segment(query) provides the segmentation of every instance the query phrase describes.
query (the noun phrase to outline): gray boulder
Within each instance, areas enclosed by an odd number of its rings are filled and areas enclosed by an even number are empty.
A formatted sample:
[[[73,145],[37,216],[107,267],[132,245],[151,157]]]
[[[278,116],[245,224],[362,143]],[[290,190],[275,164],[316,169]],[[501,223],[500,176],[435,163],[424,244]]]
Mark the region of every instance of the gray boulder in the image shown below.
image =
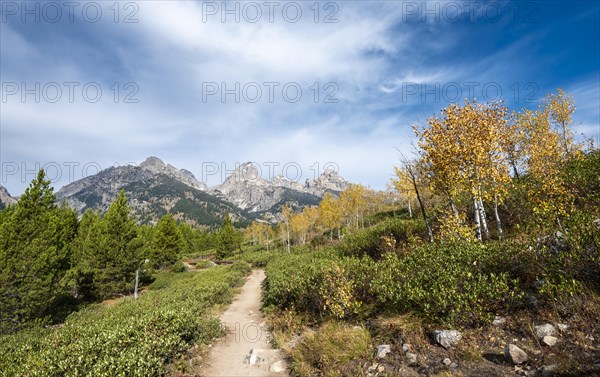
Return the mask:
[[[535,328],[535,334],[538,339],[540,339],[546,336],[552,336],[555,334],[556,330],[554,326],[552,324],[546,323],[547,324],[540,325],[536,325]]]
[[[379,359],[385,358],[391,351],[391,346],[386,344],[385,345],[381,345],[377,346],[376,353],[376,357]]]
[[[528,357],[527,353],[515,345],[513,344],[509,344],[505,347],[504,354],[505,358],[510,362],[514,364],[521,364],[527,361]]]
[[[459,342],[462,337],[461,333],[456,330],[436,330],[434,333],[434,339],[436,343],[447,349],[448,349],[455,345]]]

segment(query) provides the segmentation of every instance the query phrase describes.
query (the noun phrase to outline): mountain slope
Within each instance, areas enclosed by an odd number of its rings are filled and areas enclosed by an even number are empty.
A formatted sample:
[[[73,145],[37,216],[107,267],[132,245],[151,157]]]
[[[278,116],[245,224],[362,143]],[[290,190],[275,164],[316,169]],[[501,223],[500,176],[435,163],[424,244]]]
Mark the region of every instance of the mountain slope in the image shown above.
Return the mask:
[[[202,225],[212,225],[219,224],[226,213],[231,213],[236,221],[246,221],[250,219],[245,212],[227,201],[203,191],[204,185],[196,180],[191,173],[179,170],[170,165],[166,165],[160,160],[155,157],[151,157],[138,166],[111,167],[96,174],[72,183],[64,187],[57,192],[57,199],[61,201],[65,200],[81,214],[88,209],[105,212],[120,190],[124,189],[132,207],[141,222],[154,222],[167,213],[173,213],[177,218],[193,224]]]
[[[0,185],[0,210],[11,204],[13,204],[17,202],[16,198],[11,197],[9,193],[6,188]]]
[[[221,185],[215,187],[214,191],[239,207],[251,213],[276,213],[280,211],[282,206],[287,203],[295,209],[300,209],[305,206],[318,205],[326,192],[331,192],[336,195],[347,187],[348,183],[334,171],[328,170],[316,179],[307,181],[304,186],[299,183],[280,176],[275,177],[270,181],[264,179],[259,175],[258,170],[253,163],[248,162],[241,165],[232,172]]]
[[[307,180],[304,185],[278,176],[269,181],[262,178],[253,164],[248,162],[239,166],[221,185],[209,190],[204,183],[198,181],[191,172],[168,165],[156,157],[150,157],[138,166],[112,167],[67,185],[57,192],[58,201],[65,200],[81,214],[89,208],[101,212],[106,211],[120,190],[124,189],[132,207],[141,222],[154,222],[167,213],[173,213],[175,217],[193,224],[209,226],[219,224],[225,214],[230,213],[236,222],[243,223],[268,213],[276,215],[286,203],[296,210],[300,210],[306,206],[318,205],[326,192],[331,192],[336,195],[349,184],[335,172],[327,171],[315,180]]]

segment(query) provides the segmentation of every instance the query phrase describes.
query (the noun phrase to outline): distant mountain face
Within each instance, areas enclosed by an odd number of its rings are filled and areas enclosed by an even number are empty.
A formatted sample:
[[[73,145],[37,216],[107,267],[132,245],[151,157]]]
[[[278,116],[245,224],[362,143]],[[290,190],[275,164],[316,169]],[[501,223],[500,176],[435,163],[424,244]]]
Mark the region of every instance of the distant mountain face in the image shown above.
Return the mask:
[[[330,169],[316,179],[308,181],[303,185],[280,176],[275,177],[270,181],[261,178],[255,165],[249,162],[239,166],[223,183],[213,189],[217,193],[240,208],[252,213],[274,213],[279,212],[282,206],[286,203],[290,204],[296,210],[308,205],[318,205],[326,192],[338,194],[349,185],[340,175]]]
[[[10,195],[6,189],[6,188],[0,185],[0,210],[4,208],[9,205],[13,204],[17,202],[17,200]]]
[[[202,182],[198,181],[190,171],[185,169],[178,169],[169,164],[167,165],[160,159],[152,156],[148,158],[138,166],[143,169],[147,170],[155,174],[164,174],[173,178],[187,185],[200,190],[206,190],[207,186]]]
[[[259,176],[257,168],[251,163],[242,164],[220,185],[209,190],[203,182],[198,181],[190,171],[166,164],[157,157],[150,157],[138,166],[112,167],[67,185],[57,191],[57,201],[65,200],[81,214],[89,208],[102,213],[106,211],[121,189],[125,190],[131,206],[142,222],[154,222],[167,213],[173,213],[177,218],[193,224],[210,226],[220,224],[225,214],[231,214],[236,222],[246,222],[267,214],[272,219],[280,212],[283,205],[287,203],[296,211],[310,205],[318,205],[326,192],[337,194],[346,188],[348,183],[334,171],[326,171],[316,179],[306,181],[304,185],[278,176],[269,181]]]
[[[81,214],[89,208],[101,212],[106,211],[121,189],[124,189],[130,205],[142,222],[154,222],[167,213],[173,213],[177,218],[193,224],[202,225],[213,225],[221,223],[223,216],[228,213],[232,215],[236,221],[246,221],[250,219],[245,212],[226,200],[205,192],[206,185],[196,180],[192,173],[186,170],[179,170],[155,157],[150,157],[138,166],[112,167],[72,183],[64,187],[57,192],[58,201],[65,200]]]

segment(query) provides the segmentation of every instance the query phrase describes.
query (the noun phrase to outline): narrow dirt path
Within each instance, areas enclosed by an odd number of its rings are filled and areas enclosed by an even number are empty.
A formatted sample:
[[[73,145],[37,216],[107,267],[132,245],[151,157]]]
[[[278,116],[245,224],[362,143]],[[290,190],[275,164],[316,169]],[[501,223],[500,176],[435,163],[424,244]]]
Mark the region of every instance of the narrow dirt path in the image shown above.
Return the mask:
[[[219,376],[236,377],[248,376],[263,377],[288,376],[287,369],[283,353],[272,348],[270,342],[270,334],[265,324],[260,310],[261,296],[261,284],[265,278],[264,270],[254,270],[239,293],[234,299],[232,304],[223,314],[220,319],[227,329],[227,335],[213,345],[209,359],[201,374],[204,377],[215,377]]]

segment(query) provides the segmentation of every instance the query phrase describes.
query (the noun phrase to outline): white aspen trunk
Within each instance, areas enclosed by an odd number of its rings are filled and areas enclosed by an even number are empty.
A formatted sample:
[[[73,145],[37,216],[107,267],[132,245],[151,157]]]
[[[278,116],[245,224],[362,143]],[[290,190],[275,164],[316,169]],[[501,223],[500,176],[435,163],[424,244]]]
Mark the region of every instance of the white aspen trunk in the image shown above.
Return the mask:
[[[494,199],[494,213],[495,219],[497,226],[498,233],[500,241],[501,240],[503,240],[503,231],[501,222],[498,211],[498,201],[496,196]]]
[[[485,209],[480,195],[479,202],[479,213],[482,229],[484,234],[486,238],[489,238],[489,230],[486,217]]]
[[[413,215],[412,217],[412,211],[411,202],[409,199],[408,204],[409,217],[412,219]]]
[[[475,229],[476,234],[476,238],[480,241],[482,241],[481,228],[480,217],[479,204],[478,200],[474,197],[473,196],[474,210],[474,219],[476,226],[476,231]]]
[[[139,269],[140,268],[136,269],[135,277],[134,294],[134,299],[137,299],[138,297],[138,291],[139,273]]]
[[[330,229],[330,241],[334,240],[333,239],[333,229]]]

